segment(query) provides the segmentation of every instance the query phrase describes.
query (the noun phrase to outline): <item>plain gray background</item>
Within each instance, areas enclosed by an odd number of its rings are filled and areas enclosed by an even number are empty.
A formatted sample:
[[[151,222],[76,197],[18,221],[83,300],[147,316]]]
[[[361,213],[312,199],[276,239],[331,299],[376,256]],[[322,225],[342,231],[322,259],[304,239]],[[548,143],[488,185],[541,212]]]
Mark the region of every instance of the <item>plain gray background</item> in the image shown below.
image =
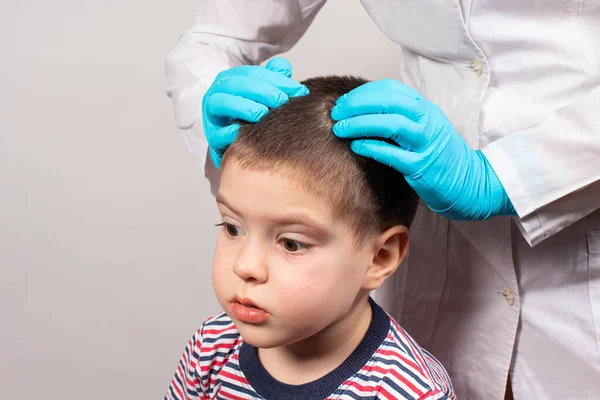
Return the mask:
[[[0,397],[4,399],[159,399],[165,393],[187,340],[206,317],[219,310],[210,285],[210,269],[218,215],[199,164],[189,154],[173,123],[170,101],[165,95],[164,60],[182,31],[191,25],[198,3],[192,0],[180,1],[59,0],[47,2],[3,1],[0,9]],[[379,32],[358,1],[330,0],[297,46],[288,55],[298,79],[329,73],[353,73],[371,79],[398,77],[399,49]]]

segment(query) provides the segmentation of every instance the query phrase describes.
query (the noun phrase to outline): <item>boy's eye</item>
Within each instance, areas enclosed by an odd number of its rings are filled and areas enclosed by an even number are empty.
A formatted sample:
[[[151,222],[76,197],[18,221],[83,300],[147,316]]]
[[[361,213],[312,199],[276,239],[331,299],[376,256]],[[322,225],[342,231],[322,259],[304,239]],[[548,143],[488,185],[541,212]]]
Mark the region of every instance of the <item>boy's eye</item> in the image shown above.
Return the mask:
[[[237,227],[233,225],[227,225],[226,228],[227,233],[231,236],[238,236],[239,234],[239,232],[238,227]]]
[[[221,226],[224,228],[225,232],[228,236],[233,237],[243,236],[246,233],[241,228],[229,223],[223,223],[215,225],[217,226]]]
[[[300,252],[307,249],[308,247],[307,245],[303,243],[298,241],[285,238],[284,238],[280,240],[281,245],[283,246],[284,250],[290,253],[295,253]]]

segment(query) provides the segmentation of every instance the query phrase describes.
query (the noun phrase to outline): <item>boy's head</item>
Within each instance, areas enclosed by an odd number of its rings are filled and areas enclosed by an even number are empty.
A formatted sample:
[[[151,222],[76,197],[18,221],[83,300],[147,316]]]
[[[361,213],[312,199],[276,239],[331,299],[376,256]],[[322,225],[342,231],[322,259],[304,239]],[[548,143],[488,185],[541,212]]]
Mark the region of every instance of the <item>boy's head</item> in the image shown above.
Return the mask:
[[[303,82],[310,90],[310,95],[296,98],[273,110],[258,123],[243,125],[236,140],[225,153],[221,167],[221,181],[217,201],[224,225],[218,239],[213,266],[213,283],[219,302],[236,323],[245,340],[258,347],[276,347],[297,342],[329,329],[368,306],[366,299],[370,290],[377,288],[395,269],[404,256],[408,245],[408,228],[416,211],[418,198],[400,173],[375,161],[358,156],[351,151],[349,141],[337,138],[332,131],[331,111],[337,98],[367,82],[359,78],[330,76],[310,79]],[[252,303],[261,310],[248,309],[239,303]]]
[[[223,169],[229,160],[237,162],[241,168],[280,175],[296,180],[306,190],[329,202],[335,215],[342,218],[352,227],[358,243],[362,243],[365,238],[372,234],[395,225],[410,226],[415,213],[418,200],[417,196],[399,172],[373,160],[358,156],[350,150],[350,141],[337,138],[332,132],[334,122],[330,116],[331,110],[340,96],[368,82],[364,79],[348,76],[330,76],[309,79],[303,82],[310,90],[310,95],[293,99],[282,107],[272,110],[260,123],[243,125],[236,140],[225,153]]]

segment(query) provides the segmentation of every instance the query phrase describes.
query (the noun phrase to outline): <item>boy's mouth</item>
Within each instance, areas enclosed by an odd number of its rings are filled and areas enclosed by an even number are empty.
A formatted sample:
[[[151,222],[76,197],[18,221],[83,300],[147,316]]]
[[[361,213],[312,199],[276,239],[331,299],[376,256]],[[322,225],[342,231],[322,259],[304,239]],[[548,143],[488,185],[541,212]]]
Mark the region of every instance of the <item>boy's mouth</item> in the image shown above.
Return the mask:
[[[233,303],[238,303],[249,308],[258,309],[262,309],[254,303],[251,299],[245,298],[240,297],[236,295],[233,301]]]
[[[232,302],[232,312],[235,317],[239,320],[243,322],[254,324],[259,324],[267,321],[270,315],[269,313],[262,309],[251,300],[247,298],[243,298],[236,296]]]

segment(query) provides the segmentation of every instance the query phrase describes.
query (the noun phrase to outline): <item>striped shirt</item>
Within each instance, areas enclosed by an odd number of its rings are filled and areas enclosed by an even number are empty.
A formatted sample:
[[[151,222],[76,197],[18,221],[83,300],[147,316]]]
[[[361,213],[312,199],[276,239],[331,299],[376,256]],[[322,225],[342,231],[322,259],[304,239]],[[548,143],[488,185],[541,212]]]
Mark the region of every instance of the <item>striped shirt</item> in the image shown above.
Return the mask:
[[[186,347],[164,400],[201,400],[208,399],[231,400],[264,399],[272,400],[319,399],[384,399],[388,400],[409,399],[419,400],[456,399],[451,382],[444,368],[433,356],[423,349],[382,309],[370,298],[373,313],[373,317],[365,337],[354,351],[339,367],[317,380],[301,385],[288,385],[274,379],[262,366],[257,356],[256,349],[243,340],[231,319],[224,313],[207,319],[199,330],[195,333]]]

